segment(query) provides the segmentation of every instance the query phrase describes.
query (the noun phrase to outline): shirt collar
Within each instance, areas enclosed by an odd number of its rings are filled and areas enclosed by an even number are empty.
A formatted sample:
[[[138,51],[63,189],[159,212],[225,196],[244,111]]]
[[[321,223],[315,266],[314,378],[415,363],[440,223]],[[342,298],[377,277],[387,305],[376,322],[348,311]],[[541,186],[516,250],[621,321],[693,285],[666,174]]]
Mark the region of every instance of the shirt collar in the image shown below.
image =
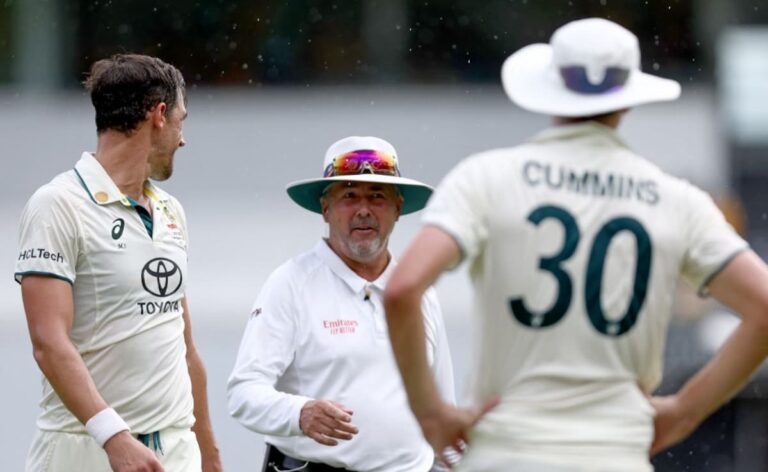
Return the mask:
[[[83,186],[93,202],[99,205],[107,205],[118,201],[127,206],[131,206],[129,200],[119,189],[106,171],[91,152],[83,152],[80,159],[75,165],[75,171]],[[148,180],[144,184],[145,189],[144,192],[154,200],[158,199],[162,200],[162,192]]]
[[[535,135],[530,141],[536,143],[551,141],[575,139],[591,139],[607,141],[619,146],[627,148],[628,147],[624,141],[619,135],[616,129],[602,124],[595,121],[584,121],[582,122],[553,126]]]
[[[379,277],[375,280],[370,282],[356,274],[330,247],[324,238],[316,244],[313,251],[322,261],[326,263],[333,273],[347,284],[354,293],[360,293],[364,291],[367,286],[374,286],[379,290],[383,291],[388,280],[396,265],[396,262],[392,256],[388,265]]]

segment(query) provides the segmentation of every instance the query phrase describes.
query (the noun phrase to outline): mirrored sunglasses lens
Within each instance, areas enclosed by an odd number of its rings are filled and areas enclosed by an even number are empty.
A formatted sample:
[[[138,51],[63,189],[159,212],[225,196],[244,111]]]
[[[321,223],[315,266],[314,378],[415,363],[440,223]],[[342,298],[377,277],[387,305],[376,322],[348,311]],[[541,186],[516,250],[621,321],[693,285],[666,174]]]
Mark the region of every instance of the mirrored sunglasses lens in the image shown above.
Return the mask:
[[[334,161],[332,168],[333,175],[346,175],[359,174],[368,171],[378,174],[393,175],[399,175],[394,157],[387,154],[374,151],[357,151],[352,153],[348,153],[338,157]]]

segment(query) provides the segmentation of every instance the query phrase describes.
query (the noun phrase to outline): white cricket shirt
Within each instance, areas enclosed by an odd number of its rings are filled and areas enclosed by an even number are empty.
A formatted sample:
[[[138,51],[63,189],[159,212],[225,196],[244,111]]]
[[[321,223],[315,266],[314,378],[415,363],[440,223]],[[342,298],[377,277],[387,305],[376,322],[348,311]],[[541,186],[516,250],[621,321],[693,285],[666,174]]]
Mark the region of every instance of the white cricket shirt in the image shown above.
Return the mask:
[[[736,254],[747,247],[706,194],[685,181],[668,175],[630,151],[611,128],[592,122],[550,128],[520,147],[488,151],[463,160],[441,183],[422,218],[426,224],[437,226],[454,237],[468,260],[481,330],[480,355],[476,371],[478,400],[499,394],[503,401],[475,428],[476,441],[489,440],[507,450],[561,452],[603,452],[634,455],[647,450],[653,436],[653,411],[638,386],[650,393],[661,380],[663,350],[676,283],[680,275],[703,293],[709,280]]]
[[[268,435],[267,441],[292,457],[362,472],[422,472],[430,469],[434,456],[409,408],[406,396],[390,345],[381,298],[386,282],[395,265],[394,259],[377,281],[369,282],[354,273],[330,248],[325,241],[320,241],[312,250],[288,261],[272,273],[259,294],[242,340],[235,366],[228,383],[229,412],[248,429]],[[333,400],[353,410],[352,421],[360,430],[354,438],[332,447],[319,444],[302,433],[299,426],[300,410],[311,399]],[[445,401],[454,402],[452,367],[441,313],[434,290],[429,290],[422,303],[430,364]]]
[[[73,285],[74,317],[70,336],[105,401],[119,413],[134,433],[149,433],[169,427],[190,427],[193,423],[191,386],[185,358],[186,351],[182,305],[187,274],[187,247],[186,222],[182,208],[176,200],[150,183],[144,187],[153,204],[152,238],[137,211],[120,191],[100,164],[90,153],[84,153],[73,170],[60,174],[31,197],[23,211],[20,224],[19,253],[15,269],[16,280],[20,282],[24,275],[40,274],[62,279]],[[43,430],[85,433],[85,428],[66,408],[45,378],[38,426]]]

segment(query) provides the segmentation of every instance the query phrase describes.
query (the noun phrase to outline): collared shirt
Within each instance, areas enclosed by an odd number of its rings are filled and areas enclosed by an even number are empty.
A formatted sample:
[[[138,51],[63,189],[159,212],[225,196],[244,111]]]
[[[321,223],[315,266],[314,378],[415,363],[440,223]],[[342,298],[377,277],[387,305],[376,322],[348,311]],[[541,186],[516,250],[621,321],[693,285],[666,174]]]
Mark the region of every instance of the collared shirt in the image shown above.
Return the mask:
[[[430,470],[434,453],[423,438],[418,425],[411,412],[389,342],[386,322],[381,300],[384,285],[395,265],[394,259],[376,281],[369,282],[354,273],[330,248],[325,241],[320,241],[312,250],[288,261],[271,274],[259,294],[242,340],[236,363],[228,384],[229,412],[247,428],[267,435],[267,441],[292,457],[363,472],[417,472]],[[302,433],[299,426],[300,410],[306,402],[314,399],[333,400],[353,410],[352,421],[360,430],[354,438],[332,447],[319,444]],[[434,289],[429,289],[422,302],[429,360],[444,399],[454,402],[452,369],[442,317]]]
[[[661,380],[663,348],[677,281],[680,275],[704,294],[708,282],[733,256],[747,247],[706,194],[687,182],[666,174],[651,163],[632,153],[613,129],[591,122],[550,128],[522,146],[485,152],[465,159],[442,181],[422,217],[425,224],[437,226],[455,238],[469,264],[481,330],[480,356],[475,393],[479,400],[498,394],[503,402],[481,421],[475,431],[476,440],[487,436],[524,452],[545,448],[554,454],[567,448],[621,451],[647,451],[652,437],[653,410],[638,386],[650,393]]]
[[[149,433],[169,427],[189,427],[193,424],[191,386],[186,363],[182,304],[187,274],[187,246],[186,223],[182,207],[175,199],[150,183],[143,189],[154,207],[152,221],[147,223],[117,187],[97,160],[89,153],[84,153],[73,170],[61,174],[35,192],[22,213],[15,277],[18,282],[26,275],[35,274],[59,278],[72,284],[74,313],[70,336],[104,400],[119,413],[135,433]],[[84,427],[69,411],[45,378],[38,427],[44,430],[85,433]]]

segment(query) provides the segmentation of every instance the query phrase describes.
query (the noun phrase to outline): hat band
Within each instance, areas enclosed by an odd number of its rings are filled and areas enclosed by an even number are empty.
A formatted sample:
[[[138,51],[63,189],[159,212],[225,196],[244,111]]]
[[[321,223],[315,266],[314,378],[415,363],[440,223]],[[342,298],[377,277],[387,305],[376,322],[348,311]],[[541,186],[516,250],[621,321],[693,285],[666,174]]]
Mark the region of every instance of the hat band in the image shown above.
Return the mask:
[[[400,172],[398,166],[396,156],[381,151],[373,150],[358,150],[346,153],[337,156],[324,170],[324,177],[342,176],[349,175],[357,175],[367,173],[382,175],[396,176],[400,176]]]
[[[590,82],[586,72],[586,68],[582,66],[569,66],[560,68],[560,74],[566,87],[570,90],[577,93],[590,95],[607,93],[623,87],[626,83],[629,77],[629,69],[614,67],[607,67],[602,83],[594,84]]]

